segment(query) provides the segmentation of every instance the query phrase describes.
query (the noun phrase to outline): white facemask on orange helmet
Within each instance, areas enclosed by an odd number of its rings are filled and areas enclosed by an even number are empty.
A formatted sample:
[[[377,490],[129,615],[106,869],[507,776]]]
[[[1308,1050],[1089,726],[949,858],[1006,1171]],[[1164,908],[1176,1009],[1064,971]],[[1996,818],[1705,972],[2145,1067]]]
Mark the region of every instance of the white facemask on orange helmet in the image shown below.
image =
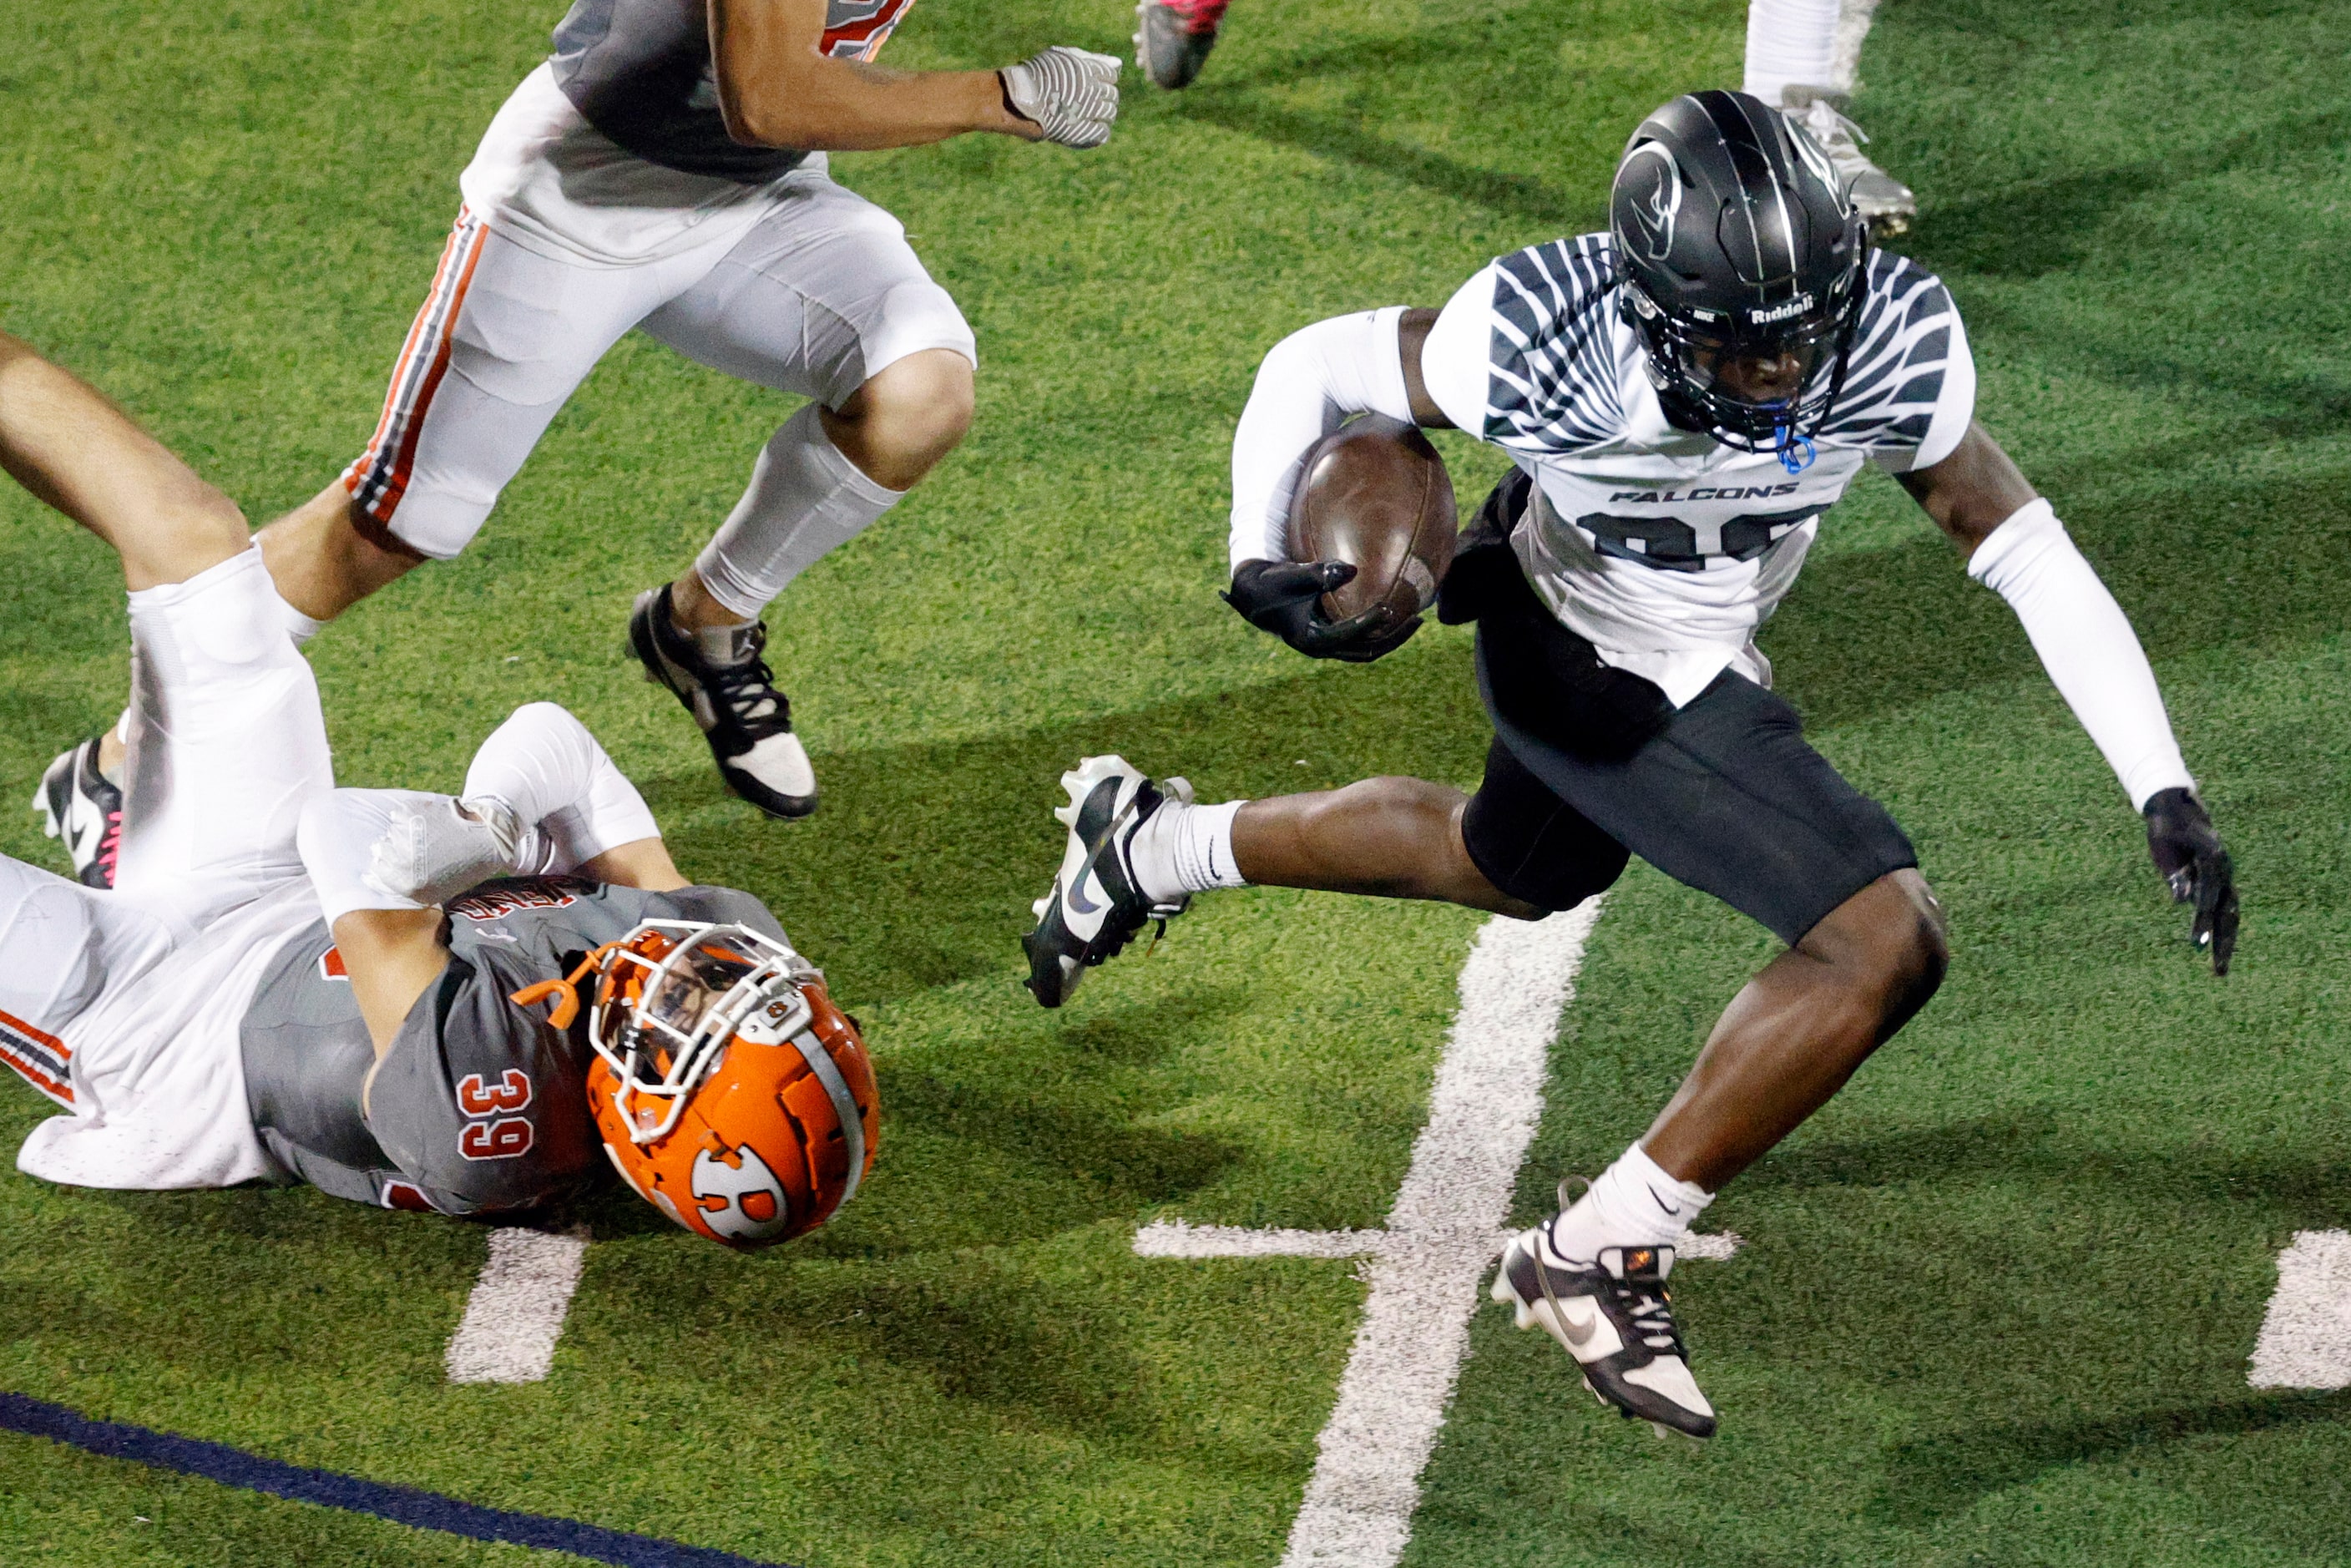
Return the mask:
[[[570,979],[517,994],[517,1000],[555,999],[550,1023],[567,1028],[578,1005],[570,983],[595,975],[588,1038],[596,1056],[587,1076],[590,1105],[608,1155],[632,1187],[678,1223],[726,1246],[747,1249],[778,1243],[817,1228],[854,1194],[873,1160],[878,1140],[878,1096],[870,1059],[854,1025],[827,997],[821,974],[792,949],[744,925],[654,920],[593,951]]]

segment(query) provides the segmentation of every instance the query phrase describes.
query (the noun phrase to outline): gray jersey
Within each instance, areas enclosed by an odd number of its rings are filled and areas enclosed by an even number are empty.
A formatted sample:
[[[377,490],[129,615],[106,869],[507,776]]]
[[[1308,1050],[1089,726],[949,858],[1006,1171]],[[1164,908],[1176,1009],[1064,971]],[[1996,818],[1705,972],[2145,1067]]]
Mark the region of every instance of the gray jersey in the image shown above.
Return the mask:
[[[447,903],[451,962],[405,1019],[380,1065],[324,921],[294,939],[264,976],[242,1027],[242,1048],[250,1112],[264,1146],[286,1168],[333,1196],[381,1206],[471,1214],[536,1207],[571,1195],[604,1166],[586,1093],[585,1012],[569,1033],[549,1026],[545,1005],[526,1009],[511,1001],[514,990],[570,972],[586,952],[652,918],[740,922],[782,940],[782,930],[757,898],[726,888],[690,888],[663,894],[571,877],[502,878]]]
[[[553,34],[552,64],[556,83],[586,120],[602,134],[639,158],[684,172],[758,185],[780,177],[806,160],[805,152],[742,145],[727,135],[713,77],[705,0],[576,0]],[[914,0],[830,0],[820,47],[828,56],[869,60]]]

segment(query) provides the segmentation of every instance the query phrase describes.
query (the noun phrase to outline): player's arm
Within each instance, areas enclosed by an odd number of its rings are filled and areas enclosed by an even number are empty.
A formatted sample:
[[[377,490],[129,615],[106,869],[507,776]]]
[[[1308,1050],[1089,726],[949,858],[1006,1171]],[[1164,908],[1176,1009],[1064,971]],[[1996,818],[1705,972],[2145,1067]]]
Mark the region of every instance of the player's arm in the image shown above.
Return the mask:
[[[1237,431],[1232,459],[1233,506],[1228,538],[1233,579],[1224,597],[1244,618],[1310,656],[1368,661],[1401,639],[1392,632],[1368,638],[1342,632],[1321,616],[1320,596],[1353,579],[1355,568],[1339,561],[1290,561],[1286,521],[1306,455],[1318,442],[1356,414],[1373,413],[1438,429],[1453,423],[1429,395],[1422,372],[1422,351],[1438,311],[1392,307],[1319,321],[1285,338],[1263,360]]]
[[[928,143],[972,131],[989,131],[1081,147],[1099,145],[1108,138],[1116,111],[1116,59],[1071,48],[1053,48],[1001,71],[904,72],[821,53],[828,0],[706,0],[719,107],[730,137],[747,145],[810,150],[868,150]]]
[[[2178,902],[2193,902],[2192,940],[2210,951],[2216,973],[2227,972],[2240,918],[2231,861],[2185,767],[2148,661],[2125,613],[2054,514],[1981,424],[1970,422],[1955,447],[1936,464],[1896,476],[1935,522],[1967,553],[1969,573],[2001,593],[2016,612],[2047,672],[2147,821],[2150,852]]]
[[[241,510],[100,393],[12,336],[0,332],[0,466],[32,494],[102,538],[121,556],[128,585],[132,591],[183,580],[249,548],[248,529]]]

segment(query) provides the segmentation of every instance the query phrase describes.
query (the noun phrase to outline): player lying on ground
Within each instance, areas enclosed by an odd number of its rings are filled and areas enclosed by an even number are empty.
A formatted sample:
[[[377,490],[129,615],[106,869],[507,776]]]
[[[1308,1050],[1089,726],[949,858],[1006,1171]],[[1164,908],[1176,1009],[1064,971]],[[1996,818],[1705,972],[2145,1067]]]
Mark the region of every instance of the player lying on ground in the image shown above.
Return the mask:
[[[117,549],[130,590],[134,686],[117,887],[102,893],[0,857],[0,1059],[67,1112],[33,1129],[17,1166],[49,1181],[106,1188],[174,1188],[301,1179],[355,1201],[463,1214],[539,1208],[575,1195],[611,1159],[638,1191],[680,1224],[736,1247],[778,1241],[820,1223],[854,1191],[874,1152],[876,1095],[862,1043],[762,904],[737,890],[689,885],[675,869],[643,800],[575,718],[549,703],[523,707],[485,743],[468,772],[464,800],[408,791],[335,789],[316,684],[284,625],[270,580],[238,509],[82,382],[0,334],[0,465]]]
[[[1859,213],[1881,239],[1905,233],[1917,212],[1914,193],[1884,172],[1860,150],[1868,138],[1841,110],[1857,88],[1855,67],[1877,0],[1749,0],[1743,89],[1802,121],[1828,152]],[[1134,44],[1138,68],[1156,86],[1182,89],[1196,78],[1218,37],[1229,0],[1139,0]]]
[[[1807,745],[1752,636],[1791,585],[1824,513],[1869,459],[1894,473],[2019,615],[2048,672],[2144,814],[2156,866],[2195,908],[2191,937],[2225,973],[2238,922],[2230,863],[2180,758],[2152,673],[2128,622],[2057,519],[1971,415],[1975,378],[1961,322],[1942,284],[1907,259],[1871,249],[1817,147],[1755,99],[1715,91],[1675,100],[1642,124],[1614,178],[1610,232],[1531,247],[1482,268],[1441,311],[1382,309],[1307,327],[1267,356],[1235,440],[1231,602],[1310,655],[1364,659],[1396,645],[1419,623],[1331,626],[1316,604],[1353,567],[1284,559],[1290,501],[1305,452],[1359,410],[1477,433],[1518,462],[1465,534],[1438,602],[1447,621],[1477,620],[1476,676],[1496,734],[1478,792],[1395,777],[1275,800],[1196,806],[1180,779],[1158,787],[1117,758],[1091,758],[1071,776],[1067,857],[1028,940],[1033,990],[1050,1007],[1151,918],[1180,914],[1193,893],[1254,883],[1443,900],[1528,919],[1573,907],[1612,885],[1632,853],[1761,921],[1789,946],[1731,1001],[1680,1090],[1646,1134],[1580,1197],[1510,1243],[1493,1292],[1562,1340],[1604,1401],[1700,1437],[1716,1419],[1690,1375],[1665,1290],[1676,1244],[1715,1192],[1801,1124],[1931,997],[1946,967],[1943,917],[1900,828]]]
[[[799,573],[877,520],[961,440],[971,418],[976,344],[953,299],[930,278],[892,215],[830,181],[824,150],[909,146],[981,131],[1086,148],[1106,141],[1116,111],[1115,59],[1061,47],[998,71],[904,73],[869,63],[914,0],[577,0],[554,33],[555,50],[501,108],[459,181],[465,201],[429,295],[399,357],[376,434],[360,457],[320,495],[261,532],[262,549],[298,639],[422,562],[460,553],[577,385],[632,327],[703,364],[812,401],[783,423],[756,459],[748,488],[688,571],[636,599],[628,636],[648,675],[674,691],[705,732],[727,787],[768,813],[794,818],[816,809],[818,784],[763,655],[762,612]],[[52,766],[37,801],[88,884],[106,886],[120,737],[91,741]],[[590,526],[630,526],[590,513]]]

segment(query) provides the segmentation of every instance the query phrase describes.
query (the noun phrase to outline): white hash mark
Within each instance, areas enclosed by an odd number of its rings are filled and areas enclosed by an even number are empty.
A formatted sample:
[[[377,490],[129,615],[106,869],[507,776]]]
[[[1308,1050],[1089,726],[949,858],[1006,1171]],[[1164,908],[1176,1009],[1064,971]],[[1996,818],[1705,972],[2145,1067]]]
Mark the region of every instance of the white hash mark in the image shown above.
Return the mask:
[[[1159,1220],[1137,1231],[1134,1251],[1156,1258],[1366,1257],[1367,1301],[1281,1568],[1394,1568],[1408,1542],[1423,1470],[1446,1416],[1487,1267],[1511,1233],[1503,1229],[1520,1164],[1539,1120],[1548,1057],[1598,909],[1598,900],[1535,924],[1497,918],[1480,930],[1460,977],[1461,1003],[1436,1077],[1430,1113],[1384,1230],[1262,1230]],[[1681,1257],[1727,1259],[1740,1246],[1735,1234],[1688,1237]]]
[[[488,1257],[445,1355],[448,1375],[455,1383],[524,1383],[546,1380],[583,1266],[589,1237],[584,1226],[562,1233],[505,1226],[488,1232]]]
[[[2278,1285],[2269,1304],[2252,1354],[2248,1381],[2252,1386],[2330,1390],[2351,1386],[2351,1231],[2299,1231],[2277,1258]]]

